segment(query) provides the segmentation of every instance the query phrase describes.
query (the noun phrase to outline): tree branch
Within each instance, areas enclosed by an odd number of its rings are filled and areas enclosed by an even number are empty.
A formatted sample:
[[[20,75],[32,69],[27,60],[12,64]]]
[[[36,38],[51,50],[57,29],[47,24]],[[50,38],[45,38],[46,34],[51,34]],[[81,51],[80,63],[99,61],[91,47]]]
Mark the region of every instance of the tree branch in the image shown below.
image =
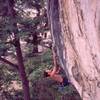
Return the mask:
[[[14,69],[15,67],[18,71],[18,65],[12,63],[6,59],[5,59],[1,57],[0,56],[0,61],[1,61],[13,67]]]

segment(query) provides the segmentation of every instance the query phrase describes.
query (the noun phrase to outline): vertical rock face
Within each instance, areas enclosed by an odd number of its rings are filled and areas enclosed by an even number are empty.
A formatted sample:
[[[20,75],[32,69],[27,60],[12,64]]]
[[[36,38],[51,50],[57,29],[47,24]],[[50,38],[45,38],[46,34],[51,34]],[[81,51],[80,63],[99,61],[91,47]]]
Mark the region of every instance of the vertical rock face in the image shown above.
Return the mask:
[[[74,85],[80,94],[83,100],[100,100],[100,34],[99,36],[100,28],[100,2],[99,0],[48,0],[48,14],[51,26],[51,30],[54,42],[56,44],[57,52],[61,65],[64,69],[70,80]]]

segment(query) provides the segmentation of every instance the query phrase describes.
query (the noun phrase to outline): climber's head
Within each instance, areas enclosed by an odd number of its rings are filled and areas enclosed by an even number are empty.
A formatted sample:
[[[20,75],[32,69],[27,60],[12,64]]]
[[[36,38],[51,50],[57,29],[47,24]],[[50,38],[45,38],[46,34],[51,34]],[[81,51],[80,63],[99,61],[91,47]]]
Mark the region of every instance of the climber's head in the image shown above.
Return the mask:
[[[44,77],[49,77],[50,76],[48,72],[46,71],[44,71]]]

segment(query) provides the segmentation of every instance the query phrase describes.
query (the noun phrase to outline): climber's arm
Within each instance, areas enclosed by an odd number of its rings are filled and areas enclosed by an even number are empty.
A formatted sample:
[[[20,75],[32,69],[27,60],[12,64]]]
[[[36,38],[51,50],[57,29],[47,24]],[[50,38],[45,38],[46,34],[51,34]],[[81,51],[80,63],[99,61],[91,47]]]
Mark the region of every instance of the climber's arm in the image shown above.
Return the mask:
[[[56,73],[58,74],[60,72],[61,68],[58,66],[57,65],[57,69]]]
[[[51,76],[55,75],[57,71],[57,67],[55,65],[51,73],[50,72],[50,76]]]
[[[57,58],[54,47],[52,49],[53,58],[53,62],[54,66],[57,66]]]

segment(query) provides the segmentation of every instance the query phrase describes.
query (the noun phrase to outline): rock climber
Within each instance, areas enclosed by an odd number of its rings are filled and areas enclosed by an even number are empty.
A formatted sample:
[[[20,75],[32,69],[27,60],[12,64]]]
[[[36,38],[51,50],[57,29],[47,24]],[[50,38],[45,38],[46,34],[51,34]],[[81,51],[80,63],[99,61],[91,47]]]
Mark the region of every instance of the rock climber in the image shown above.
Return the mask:
[[[66,86],[70,84],[68,80],[68,79],[65,74],[60,67],[56,68],[58,67],[54,67],[53,69],[49,70],[45,70],[44,73],[44,77],[49,77],[54,80],[60,83],[61,85]]]
[[[49,77],[54,80],[58,82],[62,85],[64,86],[69,85],[69,82],[67,77],[63,69],[59,66],[57,62],[57,57],[56,52],[53,47],[52,51],[53,57],[53,61],[54,65],[53,69],[47,70],[44,71],[44,77]]]

